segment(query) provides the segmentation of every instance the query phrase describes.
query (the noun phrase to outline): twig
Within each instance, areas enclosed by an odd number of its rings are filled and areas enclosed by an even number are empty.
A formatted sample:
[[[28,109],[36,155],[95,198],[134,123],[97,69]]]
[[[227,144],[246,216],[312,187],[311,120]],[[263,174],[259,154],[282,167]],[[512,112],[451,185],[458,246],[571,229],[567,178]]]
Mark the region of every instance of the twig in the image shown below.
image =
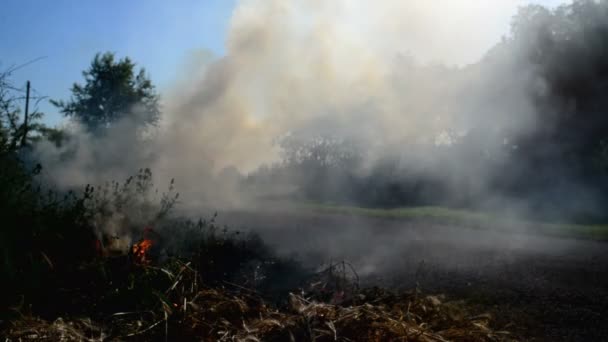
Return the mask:
[[[259,296],[259,293],[252,289],[247,288],[231,282],[227,281],[223,281],[223,283],[224,283],[231,286],[247,291],[258,296]]]
[[[14,72],[29,65],[39,61],[47,58],[49,56],[41,56],[31,60],[20,65],[10,67],[10,68],[5,72],[9,74]]]
[[[154,328],[164,321],[166,320],[164,319],[162,319],[153,324],[147,328],[139,331],[122,336],[118,336],[121,337],[130,337],[142,334]]]
[[[130,315],[137,314],[148,313],[154,315],[154,312],[150,311],[137,311],[133,312],[121,312],[115,313],[109,316],[112,317],[119,316]]]

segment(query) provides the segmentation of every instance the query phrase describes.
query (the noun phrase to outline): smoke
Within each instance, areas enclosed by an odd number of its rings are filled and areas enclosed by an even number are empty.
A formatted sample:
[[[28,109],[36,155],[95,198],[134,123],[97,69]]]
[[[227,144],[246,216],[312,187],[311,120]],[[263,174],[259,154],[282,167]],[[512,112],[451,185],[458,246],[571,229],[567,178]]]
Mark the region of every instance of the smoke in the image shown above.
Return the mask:
[[[529,94],[532,86],[542,87],[542,80],[537,80],[531,67],[512,57],[499,56],[494,63],[468,67],[463,64],[476,62],[508,25],[497,25],[506,10],[514,7],[513,2],[507,1],[485,5],[470,0],[439,5],[426,2],[385,1],[378,4],[367,3],[306,1],[243,1],[237,8],[231,21],[225,58],[192,69],[191,77],[176,86],[176,93],[167,99],[165,111],[167,115],[158,146],[160,158],[158,169],[197,194],[211,191],[208,187],[199,191],[197,184],[209,184],[203,180],[227,168],[235,167],[242,173],[252,172],[260,166],[278,162],[281,150],[276,138],[295,135],[304,140],[329,136],[338,140],[357,141],[363,160],[355,170],[358,174],[367,173],[385,159],[401,159],[400,163],[424,173],[433,166],[421,159],[428,158],[428,147],[451,142],[475,130],[484,133],[476,136],[478,146],[500,149],[504,146],[488,146],[500,134],[515,136],[534,124],[534,110]],[[470,160],[454,155],[448,174],[466,177],[483,188],[486,170],[471,169]],[[241,191],[232,198],[242,202],[246,196]],[[223,197],[229,193],[220,186]]]
[[[379,2],[250,0],[239,2],[230,23],[225,57],[186,64],[188,69],[164,97],[162,125],[143,140],[130,133],[137,125],[137,116],[120,121],[104,138],[94,137],[79,129],[74,130],[75,139],[59,149],[42,143],[37,152],[48,176],[61,186],[68,187],[110,179],[120,179],[142,167],[150,166],[159,184],[174,177],[184,203],[192,206],[247,205],[257,197],[241,187],[244,175],[255,173],[260,167],[278,163],[282,158],[281,138],[296,136],[306,141],[324,137],[356,143],[360,160],[351,171],[358,175],[368,174],[387,160],[395,160],[409,172],[443,179],[458,192],[464,183],[476,193],[488,191],[489,176],[513,147],[508,141],[532,130],[539,124],[530,95],[545,92],[546,85],[531,66],[516,54],[486,53],[508,29],[509,18],[519,2],[504,0],[488,3],[470,0],[442,2],[388,0]],[[475,164],[480,154],[493,156],[495,164]],[[468,141],[461,148],[447,149],[458,141]],[[430,157],[429,149],[442,158]]]
[[[123,179],[149,166],[160,189],[173,178],[180,195],[178,208],[189,214],[204,215],[220,208],[220,222],[236,229],[254,229],[283,256],[295,253],[309,266],[332,260],[350,260],[364,278],[383,274],[402,287],[458,285],[469,290],[473,281],[482,288],[488,279],[501,286],[520,282],[524,293],[539,279],[562,286],[545,275],[545,257],[560,264],[574,260],[576,267],[593,259],[601,247],[582,241],[524,234],[530,227],[518,220],[549,210],[569,220],[570,211],[604,211],[605,206],[590,186],[602,182],[608,191],[607,175],[584,178],[579,156],[592,160],[594,145],[605,131],[607,58],[608,10],[575,20],[563,15],[556,27],[526,28],[500,41],[498,37],[509,32],[508,17],[515,12],[516,1],[391,1],[253,0],[240,2],[231,20],[224,57],[190,60],[169,92],[163,94],[162,123],[150,132],[142,132],[137,114],[114,124],[105,136],[93,136],[72,123],[70,138],[59,148],[45,141],[35,148],[45,176],[60,187],[71,188]],[[393,219],[361,215],[319,214],[277,206],[277,202],[305,199],[361,204],[367,206],[448,205],[495,210],[515,220],[501,228],[501,220],[483,224],[485,229],[466,229],[442,220]],[[123,237],[122,249],[130,245],[130,223],[140,229],[149,223],[151,210],[137,215],[138,203],[94,219],[98,231]],[[608,143],[603,140],[604,166],[608,171]],[[525,271],[513,274],[511,268]]]

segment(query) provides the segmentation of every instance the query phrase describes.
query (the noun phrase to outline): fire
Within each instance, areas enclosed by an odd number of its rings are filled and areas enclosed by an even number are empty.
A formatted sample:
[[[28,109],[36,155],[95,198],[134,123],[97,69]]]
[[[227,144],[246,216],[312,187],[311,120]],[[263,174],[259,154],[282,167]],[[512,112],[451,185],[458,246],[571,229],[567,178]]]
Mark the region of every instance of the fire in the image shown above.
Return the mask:
[[[132,253],[134,258],[137,263],[144,264],[149,264],[150,260],[147,254],[148,252],[151,248],[153,244],[152,240],[148,239],[144,239],[138,243],[134,244],[132,247]]]

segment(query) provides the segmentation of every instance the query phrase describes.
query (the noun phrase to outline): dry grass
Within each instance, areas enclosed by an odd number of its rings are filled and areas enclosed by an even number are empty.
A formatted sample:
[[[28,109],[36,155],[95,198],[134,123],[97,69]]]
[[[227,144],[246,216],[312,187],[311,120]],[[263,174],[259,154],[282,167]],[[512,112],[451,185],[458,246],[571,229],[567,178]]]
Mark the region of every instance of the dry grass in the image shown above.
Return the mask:
[[[489,314],[474,312],[462,301],[452,301],[441,295],[423,295],[419,290],[398,294],[376,288],[360,289],[358,273],[346,262],[336,263],[311,276],[307,285],[296,293],[290,293],[283,301],[269,303],[262,295],[254,290],[226,281],[221,285],[209,286],[190,262],[174,260],[160,267],[136,262],[130,272],[147,274],[140,282],[157,286],[149,290],[155,299],[133,312],[116,312],[109,315],[100,315],[92,309],[83,311],[98,319],[58,318],[51,322],[28,315],[9,323],[2,333],[7,341],[121,341],[126,340],[149,341],[379,341],[443,342],[448,341],[511,341],[515,339],[507,332],[498,330],[492,325],[493,317]],[[93,303],[99,294],[91,293],[88,302]],[[141,293],[131,291],[132,296]],[[153,282],[158,278],[165,281]]]
[[[53,322],[49,322],[33,317],[23,317],[22,319],[12,322],[8,330],[5,332],[7,341],[105,341],[108,337],[100,325],[89,320],[83,319],[74,319],[66,320],[59,318]]]
[[[492,316],[488,314],[471,315],[463,302],[446,301],[442,296],[424,296],[416,291],[408,294],[398,295],[376,289],[362,290],[350,303],[336,304],[323,303],[297,294],[289,294],[289,304],[280,310],[268,305],[254,293],[236,293],[227,289],[207,288],[198,291],[195,296],[173,309],[172,315],[158,315],[161,319],[145,318],[141,315],[127,315],[103,324],[82,320],[70,320],[58,319],[52,323],[32,318],[24,318],[13,323],[6,333],[9,341],[106,341],[136,339],[143,340],[264,341],[417,341],[425,342],[446,341],[511,341],[515,339],[507,332],[491,329]]]

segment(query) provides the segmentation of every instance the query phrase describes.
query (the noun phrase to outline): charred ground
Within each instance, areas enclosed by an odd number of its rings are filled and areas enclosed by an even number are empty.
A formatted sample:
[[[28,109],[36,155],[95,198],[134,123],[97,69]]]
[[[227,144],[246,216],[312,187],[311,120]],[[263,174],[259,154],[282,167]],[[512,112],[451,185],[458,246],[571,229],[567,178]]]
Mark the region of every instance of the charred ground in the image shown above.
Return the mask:
[[[444,293],[454,298],[461,298],[480,308],[494,312],[502,324],[510,324],[510,329],[525,333],[528,338],[550,341],[562,340],[567,341],[603,340],[607,338],[606,315],[608,292],[608,243],[587,239],[544,236],[523,231],[517,233],[501,231],[492,226],[469,228],[439,223],[432,219],[377,218],[358,214],[337,214],[309,211],[305,213],[271,211],[266,213],[232,213],[221,220],[237,227],[249,227],[260,231],[264,239],[286,254],[297,253],[304,261],[312,264],[345,259],[353,263],[365,284],[385,286],[395,289],[420,288],[431,293]]]

